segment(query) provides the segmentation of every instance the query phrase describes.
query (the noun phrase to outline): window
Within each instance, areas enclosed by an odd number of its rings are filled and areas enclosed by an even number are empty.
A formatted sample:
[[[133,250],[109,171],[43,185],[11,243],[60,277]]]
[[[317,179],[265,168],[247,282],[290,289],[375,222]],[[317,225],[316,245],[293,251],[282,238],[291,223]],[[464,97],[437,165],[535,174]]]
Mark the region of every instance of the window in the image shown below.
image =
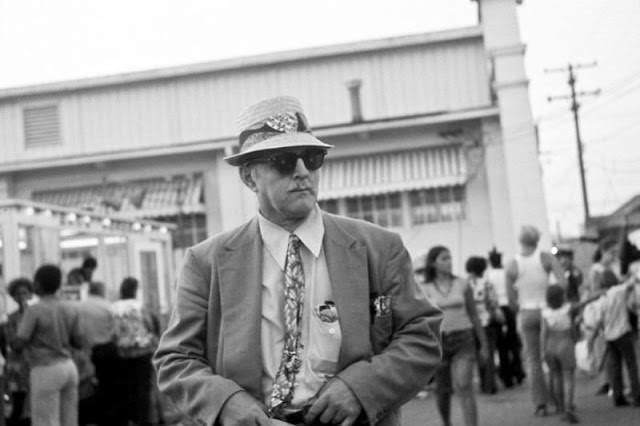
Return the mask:
[[[372,222],[384,227],[397,227],[402,226],[402,211],[401,194],[399,193],[382,194],[374,196],[355,197],[346,199],[346,211],[348,216]]]
[[[163,221],[173,223],[177,225],[176,229],[171,230],[173,248],[188,248],[208,238],[206,224],[206,215],[199,213],[193,213],[174,216],[169,216],[154,218]]]
[[[330,213],[337,214],[339,213],[338,204],[338,200],[334,199],[330,200],[325,200],[319,201],[319,205],[322,210]]]
[[[48,105],[46,106],[31,107],[23,109],[23,121],[25,145],[28,147],[34,147],[53,144],[57,144],[61,142],[60,127],[58,111],[57,105]]]
[[[465,189],[463,185],[450,186],[413,191],[409,192],[409,199],[411,215],[411,220],[413,225],[428,223],[452,221],[464,218],[464,213],[463,204],[465,200]]]

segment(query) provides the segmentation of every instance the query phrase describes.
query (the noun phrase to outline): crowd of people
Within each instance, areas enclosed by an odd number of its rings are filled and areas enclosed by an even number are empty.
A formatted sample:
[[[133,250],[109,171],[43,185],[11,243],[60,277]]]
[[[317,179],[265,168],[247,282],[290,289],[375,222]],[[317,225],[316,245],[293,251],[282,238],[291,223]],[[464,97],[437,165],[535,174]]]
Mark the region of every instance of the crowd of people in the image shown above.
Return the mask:
[[[67,426],[86,425],[125,426],[131,423],[143,426],[161,423],[161,411],[154,406],[154,376],[152,372],[151,357],[157,346],[160,329],[158,317],[147,311],[137,297],[138,281],[131,277],[124,278],[120,286],[120,299],[112,303],[106,299],[104,283],[92,280],[92,274],[97,265],[94,258],[86,258],[82,267],[70,270],[64,283],[62,270],[52,263],[39,266],[32,278],[22,277],[11,280],[7,291],[17,305],[17,310],[9,314],[7,321],[2,327],[2,355],[6,361],[3,376],[9,404],[6,410],[6,424],[10,426],[35,426],[54,425]]]
[[[575,378],[578,365],[590,374],[598,374],[603,383],[599,393],[610,394],[614,406],[640,405],[640,388],[638,384],[637,351],[638,312],[640,308],[640,253],[628,240],[622,243],[623,256],[619,256],[621,247],[617,240],[606,239],[598,247],[587,280],[574,264],[573,251],[565,247],[558,248],[553,255],[538,248],[540,232],[532,226],[523,226],[519,237],[520,249],[503,268],[501,254],[494,248],[486,256],[470,256],[465,265],[466,277],[456,276],[452,270],[451,254],[445,246],[436,246],[430,249],[425,260],[416,264],[416,272],[424,292],[444,313],[441,328],[443,358],[434,380],[437,409],[445,426],[450,425],[450,404],[452,392],[458,395],[465,426],[478,425],[472,373],[476,364],[480,391],[487,394],[495,394],[500,387],[509,388],[528,379],[534,415],[544,417],[555,411],[568,423],[578,423],[575,396]],[[628,399],[625,393],[623,370],[627,373]]]

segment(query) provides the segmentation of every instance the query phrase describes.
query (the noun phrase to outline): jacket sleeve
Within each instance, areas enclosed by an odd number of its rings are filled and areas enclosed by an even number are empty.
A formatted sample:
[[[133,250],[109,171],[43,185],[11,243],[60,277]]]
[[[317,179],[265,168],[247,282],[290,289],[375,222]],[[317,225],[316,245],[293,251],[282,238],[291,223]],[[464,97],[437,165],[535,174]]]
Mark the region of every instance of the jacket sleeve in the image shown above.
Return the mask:
[[[185,254],[184,265],[178,277],[175,304],[167,330],[163,334],[153,360],[157,373],[159,389],[173,401],[181,412],[200,425],[214,425],[224,404],[230,396],[243,389],[234,382],[216,374],[214,364],[210,359],[215,359],[215,353],[209,354],[213,346],[207,344],[207,337],[213,330],[208,330],[207,325],[220,326],[214,318],[219,318],[218,300],[209,300],[217,293],[210,291],[211,281],[211,266],[202,268],[191,248]]]
[[[387,316],[376,316],[372,319],[374,328],[388,327],[390,336],[388,344],[369,359],[356,362],[339,373],[338,377],[346,383],[354,393],[362,405],[370,424],[374,425],[389,413],[411,398],[426,385],[435,372],[441,358],[441,349],[439,339],[440,311],[424,295],[414,280],[411,260],[399,237],[395,234],[385,257],[381,258],[383,270],[381,274],[382,280],[378,287],[381,291],[381,295],[391,297],[391,314]]]

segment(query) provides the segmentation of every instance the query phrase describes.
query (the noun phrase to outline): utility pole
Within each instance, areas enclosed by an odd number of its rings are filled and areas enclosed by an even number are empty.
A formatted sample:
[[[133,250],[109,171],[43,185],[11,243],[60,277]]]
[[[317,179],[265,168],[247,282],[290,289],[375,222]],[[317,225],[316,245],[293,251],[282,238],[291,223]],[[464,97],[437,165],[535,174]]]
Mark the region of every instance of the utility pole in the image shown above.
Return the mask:
[[[576,137],[579,168],[583,198],[584,218],[585,229],[587,227],[590,216],[588,196],[586,183],[584,162],[583,155],[583,146],[580,133],[579,118],[579,113],[580,105],[577,100],[578,97],[587,96],[596,96],[600,93],[600,89],[592,91],[584,91],[576,92],[575,86],[576,80],[575,70],[579,69],[595,67],[598,63],[594,62],[589,64],[573,64],[569,63],[567,67],[551,69],[545,69],[545,73],[559,72],[568,73],[568,83],[571,93],[570,95],[550,96],[546,99],[550,102],[557,100],[571,100],[571,106],[570,108],[573,113]]]

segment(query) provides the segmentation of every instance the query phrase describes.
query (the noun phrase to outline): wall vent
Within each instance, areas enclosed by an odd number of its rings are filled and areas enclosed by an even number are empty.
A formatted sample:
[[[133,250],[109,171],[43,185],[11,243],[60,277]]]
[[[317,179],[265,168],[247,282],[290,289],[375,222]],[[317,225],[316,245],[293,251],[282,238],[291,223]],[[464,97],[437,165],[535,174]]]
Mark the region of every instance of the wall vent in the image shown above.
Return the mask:
[[[35,147],[53,144],[59,144],[61,140],[59,117],[57,105],[47,105],[45,106],[29,107],[23,109],[24,138],[26,147]]]

